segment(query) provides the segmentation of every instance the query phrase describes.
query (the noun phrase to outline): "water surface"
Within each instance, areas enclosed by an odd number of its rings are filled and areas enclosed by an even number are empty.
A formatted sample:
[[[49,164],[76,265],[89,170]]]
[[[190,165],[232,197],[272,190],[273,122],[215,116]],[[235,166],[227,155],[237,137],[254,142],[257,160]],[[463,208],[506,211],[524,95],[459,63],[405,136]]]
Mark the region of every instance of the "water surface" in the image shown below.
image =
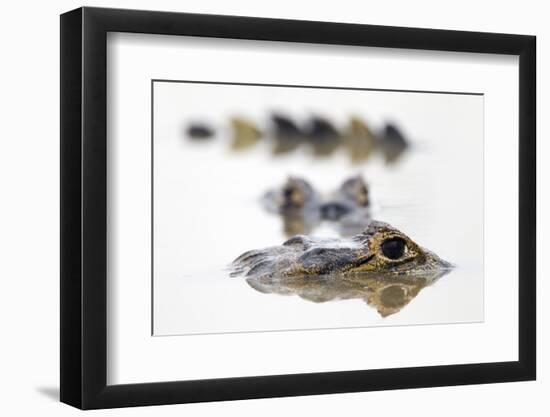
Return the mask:
[[[483,98],[479,96],[316,90],[301,93],[263,89],[243,93],[242,87],[175,84],[160,84],[155,91],[154,167],[154,335],[166,335],[453,323],[483,321]],[[408,285],[407,292],[415,295],[393,311],[351,295],[349,288],[333,297],[335,291],[321,289],[307,294],[264,287],[240,277],[230,278],[227,268],[231,261],[245,251],[281,244],[287,237],[282,219],[261,209],[260,198],[266,190],[284,182],[288,174],[305,177],[322,192],[333,191],[347,177],[361,173],[372,187],[373,218],[389,223],[406,234],[417,243],[456,265],[453,271],[425,285]],[[346,150],[338,149],[329,157],[318,157],[305,148],[283,155],[273,156],[269,142],[262,141],[243,152],[236,152],[231,145],[231,130],[225,127],[230,116],[238,114],[263,122],[269,110],[277,106],[302,117],[312,108],[329,115],[342,127],[350,114],[362,114],[372,126],[381,127],[388,118],[397,122],[411,141],[411,149],[390,165],[381,153],[373,154],[364,164],[352,164]],[[187,122],[205,113],[213,125],[221,127],[214,140],[198,143],[186,140],[182,133]],[[338,236],[338,230],[332,223],[322,223],[311,232],[317,236]],[[396,286],[391,294],[396,300],[400,295]]]

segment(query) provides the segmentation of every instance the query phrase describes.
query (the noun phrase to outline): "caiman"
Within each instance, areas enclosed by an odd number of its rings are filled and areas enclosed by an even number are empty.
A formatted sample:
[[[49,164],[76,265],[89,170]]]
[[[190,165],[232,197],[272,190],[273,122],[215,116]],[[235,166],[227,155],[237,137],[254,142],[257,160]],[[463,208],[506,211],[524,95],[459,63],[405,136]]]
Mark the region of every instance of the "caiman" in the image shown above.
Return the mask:
[[[338,299],[362,299],[370,305],[374,306],[383,317],[395,313],[412,300],[422,288],[433,283],[452,269],[453,265],[429,250],[420,246],[406,235],[388,224],[380,221],[372,221],[364,231],[350,238],[318,238],[298,235],[288,240],[281,245],[246,252],[233,261],[231,268],[231,276],[244,276],[250,286],[261,292],[281,294],[296,294],[305,299],[317,302],[322,302]]]

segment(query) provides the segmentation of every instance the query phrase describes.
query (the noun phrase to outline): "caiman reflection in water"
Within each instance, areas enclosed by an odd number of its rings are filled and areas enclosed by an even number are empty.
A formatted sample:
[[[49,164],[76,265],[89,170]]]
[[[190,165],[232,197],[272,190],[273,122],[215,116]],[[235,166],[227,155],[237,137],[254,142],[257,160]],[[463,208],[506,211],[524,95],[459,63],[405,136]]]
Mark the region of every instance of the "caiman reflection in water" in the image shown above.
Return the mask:
[[[404,234],[386,223],[374,221],[361,233],[349,239],[325,239],[303,236],[295,236],[279,246],[245,252],[232,263],[232,276],[243,275],[251,287],[261,292],[288,295],[295,294],[306,300],[317,302],[336,300],[361,299],[378,310],[383,317],[396,313],[416,297],[422,288],[430,285],[451,270],[453,266],[430,251],[421,247]]]

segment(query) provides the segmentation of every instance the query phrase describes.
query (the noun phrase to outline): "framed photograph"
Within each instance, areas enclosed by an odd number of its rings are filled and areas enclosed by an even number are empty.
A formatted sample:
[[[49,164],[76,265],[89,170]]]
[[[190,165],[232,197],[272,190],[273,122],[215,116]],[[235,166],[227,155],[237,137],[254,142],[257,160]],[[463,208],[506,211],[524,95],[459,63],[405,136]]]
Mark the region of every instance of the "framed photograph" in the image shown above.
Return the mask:
[[[84,7],[61,15],[61,401],[85,409],[533,380],[536,374],[535,36],[225,16],[95,8]]]

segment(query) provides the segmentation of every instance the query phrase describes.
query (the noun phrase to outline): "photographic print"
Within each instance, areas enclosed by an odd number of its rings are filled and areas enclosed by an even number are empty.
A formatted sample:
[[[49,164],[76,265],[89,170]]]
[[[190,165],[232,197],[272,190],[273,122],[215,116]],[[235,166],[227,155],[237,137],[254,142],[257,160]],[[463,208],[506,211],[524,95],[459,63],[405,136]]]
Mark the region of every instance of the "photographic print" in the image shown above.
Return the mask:
[[[483,229],[484,207],[484,95],[468,92],[403,91],[332,87],[222,83],[179,80],[152,80],[152,240],[153,336],[157,336],[389,326],[470,323],[484,321]]]
[[[60,401],[82,409],[91,409],[525,381],[536,379],[536,37],[524,35],[218,15],[82,7],[61,15],[60,254]]]

